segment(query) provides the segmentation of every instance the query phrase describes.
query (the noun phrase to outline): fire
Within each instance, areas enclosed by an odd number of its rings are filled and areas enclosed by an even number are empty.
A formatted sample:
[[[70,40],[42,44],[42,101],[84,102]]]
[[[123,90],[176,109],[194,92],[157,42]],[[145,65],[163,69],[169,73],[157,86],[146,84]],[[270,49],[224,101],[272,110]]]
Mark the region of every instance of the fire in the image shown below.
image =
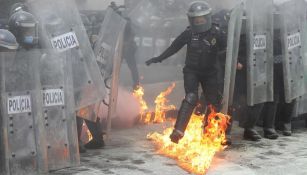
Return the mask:
[[[216,152],[223,150],[225,147],[221,143],[225,141],[225,133],[230,117],[221,113],[217,113],[211,108],[211,112],[208,116],[208,124],[204,131],[204,116],[193,114],[186,130],[185,135],[178,144],[172,143],[169,137],[173,129],[174,128],[169,128],[163,131],[163,134],[156,133],[151,133],[147,135],[147,138],[153,141],[158,147],[158,153],[176,159],[181,167],[193,173],[199,174],[203,174],[207,171]]]
[[[151,118],[151,113],[147,112],[148,108],[147,104],[143,98],[144,94],[144,88],[142,86],[138,86],[136,90],[134,90],[133,95],[138,101],[140,104],[140,117],[139,121],[147,124],[148,123],[150,122]]]
[[[133,92],[134,97],[139,101],[141,107],[140,108],[140,117],[139,121],[142,123],[148,124],[151,123],[151,122],[158,123],[163,123],[165,120],[166,122],[165,115],[167,111],[176,109],[177,108],[173,105],[167,105],[168,101],[166,97],[172,92],[175,87],[175,83],[171,83],[173,84],[164,91],[159,94],[155,100],[156,107],[155,108],[154,118],[152,122],[152,118],[152,113],[148,111],[148,107],[147,104],[143,98],[144,94],[144,88],[140,86]]]
[[[175,87],[175,83],[171,83],[173,84],[165,90],[166,91],[160,93],[155,100],[156,107],[155,108],[155,112],[154,123],[162,123],[166,120],[165,118],[165,114],[167,111],[176,109],[177,108],[173,105],[167,105],[168,100],[167,100],[166,96],[167,96],[172,92]]]
[[[87,138],[88,142],[92,140],[93,138],[91,133],[87,127],[85,123],[86,122],[83,122],[82,129],[85,130],[86,130]]]

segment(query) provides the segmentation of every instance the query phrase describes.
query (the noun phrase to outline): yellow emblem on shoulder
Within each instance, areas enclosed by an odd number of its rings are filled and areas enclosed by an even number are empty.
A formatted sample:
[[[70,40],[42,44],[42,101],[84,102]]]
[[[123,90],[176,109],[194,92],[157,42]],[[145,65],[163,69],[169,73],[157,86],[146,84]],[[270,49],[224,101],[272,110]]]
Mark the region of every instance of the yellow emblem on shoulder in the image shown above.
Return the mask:
[[[211,42],[212,45],[215,45],[216,43],[216,39],[214,37]]]

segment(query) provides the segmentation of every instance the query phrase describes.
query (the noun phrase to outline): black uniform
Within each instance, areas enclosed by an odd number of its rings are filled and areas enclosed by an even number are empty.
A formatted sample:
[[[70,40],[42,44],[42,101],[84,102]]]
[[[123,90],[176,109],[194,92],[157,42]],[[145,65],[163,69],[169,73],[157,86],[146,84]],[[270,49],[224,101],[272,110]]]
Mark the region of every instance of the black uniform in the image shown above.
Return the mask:
[[[180,108],[175,126],[175,130],[171,136],[172,142],[178,143],[178,140],[182,137],[185,130],[187,126],[195,106],[196,106],[198,99],[198,88],[200,83],[204,93],[205,99],[208,105],[212,105],[218,111],[220,107],[220,102],[218,80],[218,65],[217,56],[219,51],[223,46],[220,32],[218,26],[213,25],[208,31],[199,33],[193,33],[189,27],[174,40],[170,47],[159,56],[148,61],[147,62],[148,65],[155,62],[160,62],[178,52],[183,46],[187,45],[187,51],[185,63],[185,67],[183,68],[184,78],[185,98],[182,103]]]
[[[193,34],[189,27],[180,35],[176,38],[169,48],[158,57],[161,61],[171,56],[180,50],[183,46],[187,45],[187,52],[185,64],[185,67],[183,68],[185,93],[188,94],[192,93],[198,95],[198,89],[200,83],[205,93],[206,101],[216,107],[220,106],[219,105],[219,95],[217,87],[218,78],[217,75],[218,70],[217,65],[217,54],[221,46],[220,36],[218,27],[214,26],[208,31],[203,33]]]
[[[274,38],[274,100],[273,102],[269,102],[265,105],[264,122],[264,127],[274,127],[275,122],[275,118],[276,116],[278,126],[283,132],[284,135],[291,135],[291,122],[292,112],[294,108],[294,100],[290,103],[286,103],[285,100],[284,79],[283,75],[282,54],[282,48],[281,43],[280,34],[279,30],[278,30],[274,32],[275,37]]]

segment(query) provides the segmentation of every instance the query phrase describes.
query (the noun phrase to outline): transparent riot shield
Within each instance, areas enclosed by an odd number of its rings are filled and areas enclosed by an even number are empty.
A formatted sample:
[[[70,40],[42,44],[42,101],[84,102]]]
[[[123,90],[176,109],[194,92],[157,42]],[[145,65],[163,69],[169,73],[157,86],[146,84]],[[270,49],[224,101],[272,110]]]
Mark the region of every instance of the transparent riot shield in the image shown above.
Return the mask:
[[[42,98],[39,73],[39,62],[41,54],[40,50],[29,50],[21,49],[17,51],[16,56],[13,52],[8,53],[0,52],[1,70],[1,133],[0,149],[1,153],[1,169],[0,174],[38,174],[48,172],[47,147],[45,133],[45,122],[42,115]]]
[[[124,28],[126,23],[124,19],[110,8],[108,8],[103,22],[99,34],[98,39],[95,44],[94,47],[94,52],[96,56],[96,59],[100,68],[101,73],[103,74],[105,78],[109,78],[112,74],[113,68],[114,55],[115,55],[117,51],[116,48],[118,40],[120,36],[124,32]]]
[[[103,80],[92,49],[85,29],[82,23],[81,18],[75,3],[73,0],[58,1],[48,0],[44,0],[36,1],[28,0],[28,5],[31,12],[42,22],[55,20],[52,22],[56,23],[56,19],[62,20],[65,27],[61,26],[50,31],[47,35],[49,43],[49,47],[55,49],[59,52],[63,52],[70,50],[73,58],[72,62],[73,66],[73,85],[75,104],[75,109],[77,110],[95,103],[102,100],[105,94],[105,89],[103,84]]]
[[[247,104],[251,106],[260,103],[271,101],[273,101],[273,4],[272,0],[250,0],[246,2],[247,28],[246,26],[247,38]]]
[[[107,130],[107,136],[108,138],[110,133],[111,127],[111,119],[115,114],[117,102],[118,89],[119,77],[120,69],[122,61],[122,55],[123,39],[126,23],[124,19],[110,8],[107,11],[107,12],[99,33],[98,40],[95,45],[94,50],[96,57],[98,63],[101,69],[102,74],[104,75],[105,81],[105,85],[108,89],[108,100],[104,100],[108,105]]]
[[[239,46],[241,31],[242,24],[243,8],[243,4],[239,4],[232,10],[230,18],[228,25],[227,46],[226,56],[224,86],[223,96],[222,103],[222,108],[221,112],[222,112],[226,114],[228,113],[228,107],[232,105],[233,99],[234,90],[237,64],[237,60],[239,51]]]
[[[307,69],[306,64],[306,39],[306,4],[304,0],[297,0],[295,1],[288,1],[284,3],[278,5],[278,9],[281,16],[281,30],[283,62],[284,81],[285,93],[285,98],[286,102],[290,102],[294,99],[298,98],[306,93],[307,75],[305,74]]]
[[[307,108],[306,110],[307,102],[307,95],[306,95],[299,97],[297,100],[298,107],[297,114],[296,116],[302,115],[307,113]]]
[[[42,101],[43,117],[45,126],[46,140],[48,167],[49,170],[55,170],[71,166],[75,166],[79,164],[80,160],[78,148],[78,143],[74,102],[74,94],[71,90],[73,87],[72,64],[72,55],[66,52],[58,53],[54,50],[42,50],[42,53],[39,66],[40,84],[41,82]]]

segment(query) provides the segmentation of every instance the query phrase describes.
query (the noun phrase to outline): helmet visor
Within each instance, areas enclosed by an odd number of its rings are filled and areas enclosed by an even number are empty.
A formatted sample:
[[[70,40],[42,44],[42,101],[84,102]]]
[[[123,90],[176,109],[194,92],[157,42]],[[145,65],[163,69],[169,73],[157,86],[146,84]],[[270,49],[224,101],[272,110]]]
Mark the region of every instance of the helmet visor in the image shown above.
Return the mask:
[[[202,25],[206,25],[208,22],[207,18],[205,17],[207,16],[199,16],[197,17],[193,17],[192,20],[193,25],[198,26]]]

